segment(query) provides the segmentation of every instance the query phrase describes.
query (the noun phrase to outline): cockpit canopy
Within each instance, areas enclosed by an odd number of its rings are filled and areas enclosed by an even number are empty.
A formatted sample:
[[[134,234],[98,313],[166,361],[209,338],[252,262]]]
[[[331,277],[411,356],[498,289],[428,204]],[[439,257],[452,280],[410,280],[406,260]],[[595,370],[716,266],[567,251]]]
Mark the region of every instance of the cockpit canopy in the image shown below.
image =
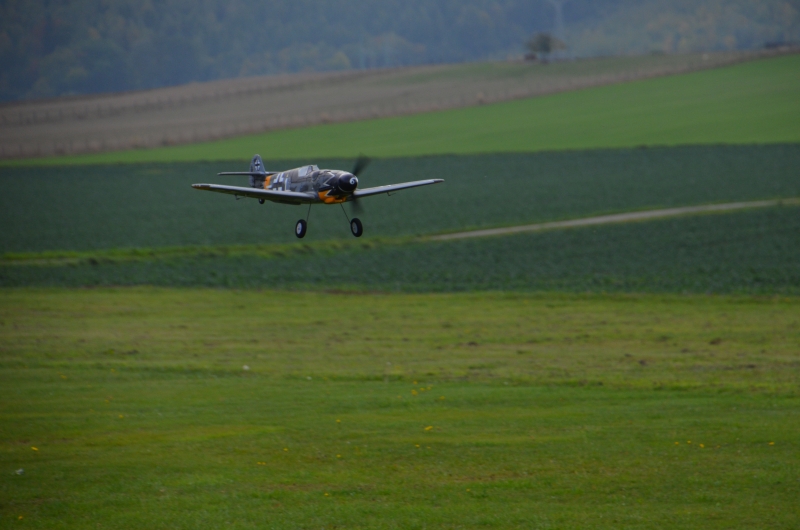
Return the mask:
[[[304,166],[297,168],[299,178],[300,177],[304,177],[311,174],[312,172],[319,171],[319,170],[318,166],[314,165],[310,165],[308,166]]]

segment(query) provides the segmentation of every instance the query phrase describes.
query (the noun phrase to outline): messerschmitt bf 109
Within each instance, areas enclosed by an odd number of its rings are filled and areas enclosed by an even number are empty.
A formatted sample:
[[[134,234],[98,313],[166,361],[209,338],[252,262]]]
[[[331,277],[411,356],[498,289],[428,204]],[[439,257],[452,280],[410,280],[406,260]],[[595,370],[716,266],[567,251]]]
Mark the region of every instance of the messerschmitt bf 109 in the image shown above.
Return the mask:
[[[309,208],[305,219],[296,222],[295,235],[302,239],[306,234],[311,205],[316,204],[340,204],[344,212],[343,202],[352,202],[354,209],[358,211],[359,200],[365,197],[382,194],[388,194],[405,189],[443,182],[443,179],[429,179],[361,189],[358,188],[358,177],[370,160],[362,156],[358,159],[352,171],[320,169],[314,164],[280,172],[265,170],[260,155],[255,155],[250,163],[250,172],[222,172],[217,175],[246,175],[250,177],[250,188],[212,184],[193,184],[192,188],[233,195],[238,199],[242,197],[256,198],[261,205],[268,201],[295,205],[308,204]],[[345,211],[353,235],[359,238],[363,233],[363,226],[358,218],[350,218]]]

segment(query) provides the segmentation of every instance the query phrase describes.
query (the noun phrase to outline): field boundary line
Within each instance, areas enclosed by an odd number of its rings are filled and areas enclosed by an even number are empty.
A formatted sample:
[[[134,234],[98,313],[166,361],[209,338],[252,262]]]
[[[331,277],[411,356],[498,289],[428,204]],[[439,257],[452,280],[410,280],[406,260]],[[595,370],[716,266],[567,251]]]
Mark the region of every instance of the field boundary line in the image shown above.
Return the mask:
[[[783,205],[800,205],[800,198],[779,199],[702,205],[605,215],[561,221],[549,222],[490,229],[483,229],[425,237],[426,240],[443,241],[482,237],[500,236],[528,232],[621,223],[696,214],[722,212],[737,210],[769,207]]]

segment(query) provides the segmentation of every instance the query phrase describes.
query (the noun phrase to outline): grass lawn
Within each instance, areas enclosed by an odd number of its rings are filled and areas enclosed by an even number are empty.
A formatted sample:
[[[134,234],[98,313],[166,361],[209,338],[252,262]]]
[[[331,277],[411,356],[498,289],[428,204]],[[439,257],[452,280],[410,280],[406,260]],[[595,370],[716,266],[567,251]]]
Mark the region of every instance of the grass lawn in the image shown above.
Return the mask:
[[[791,55],[700,72],[619,84],[491,105],[394,118],[320,126],[241,137],[222,141],[164,148],[20,161],[7,164],[67,164],[217,160],[244,160],[256,153],[270,159],[354,157],[361,153],[376,157],[522,152],[573,149],[617,148],[650,145],[786,143],[800,141],[800,55]]]
[[[798,527],[800,404],[797,354],[800,332],[798,299],[691,296],[590,296],[545,294],[373,295],[138,288],[82,290],[0,290],[0,463],[0,519],[3,527],[60,528],[460,528],[663,528]]]

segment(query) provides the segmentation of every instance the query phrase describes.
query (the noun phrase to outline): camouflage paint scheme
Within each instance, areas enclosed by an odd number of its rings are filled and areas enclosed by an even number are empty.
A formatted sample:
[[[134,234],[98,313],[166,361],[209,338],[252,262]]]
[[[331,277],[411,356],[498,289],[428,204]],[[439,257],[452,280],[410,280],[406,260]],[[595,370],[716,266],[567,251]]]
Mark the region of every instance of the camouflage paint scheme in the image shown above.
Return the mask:
[[[246,197],[257,198],[260,202],[269,201],[296,205],[321,203],[326,204],[338,204],[367,196],[392,192],[404,189],[443,182],[443,179],[431,179],[358,190],[358,178],[353,173],[341,170],[320,169],[314,164],[280,172],[264,170],[263,161],[259,155],[255,155],[250,163],[250,172],[225,172],[218,175],[249,175],[250,188],[209,184],[192,184],[195,189],[231,194],[237,197]]]
[[[315,192],[320,200],[328,205],[347,201],[348,196],[335,194],[336,184],[340,177],[354,176],[344,171],[336,170],[320,169],[315,165],[301,167],[271,175],[260,176],[250,175],[250,187],[268,190],[299,192],[297,193]]]

